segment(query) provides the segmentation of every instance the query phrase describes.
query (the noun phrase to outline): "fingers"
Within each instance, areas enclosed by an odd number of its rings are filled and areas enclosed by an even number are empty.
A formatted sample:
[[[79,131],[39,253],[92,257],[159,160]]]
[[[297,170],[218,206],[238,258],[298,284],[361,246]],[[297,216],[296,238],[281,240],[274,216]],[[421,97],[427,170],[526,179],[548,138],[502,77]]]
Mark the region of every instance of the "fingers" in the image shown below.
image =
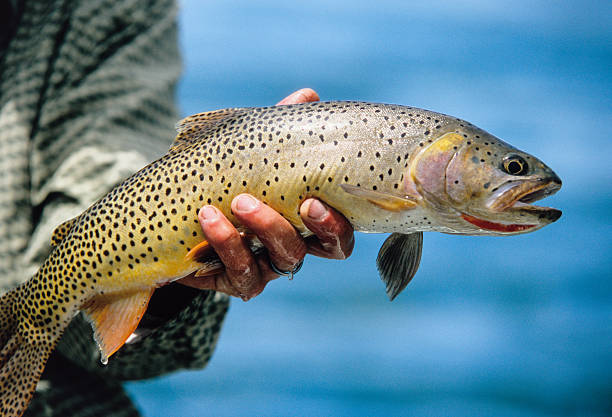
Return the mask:
[[[277,268],[288,271],[293,269],[304,257],[306,253],[306,246],[302,238],[292,225],[277,212],[248,194],[241,194],[232,201],[232,211],[238,220],[255,234],[267,249],[269,258]]]
[[[346,218],[337,211],[316,199],[311,198],[304,201],[300,207],[300,214],[305,226],[316,235],[307,239],[308,253],[318,256],[333,259],[344,259],[351,255],[354,245],[354,241],[353,228]]]
[[[319,97],[317,93],[313,90],[309,88],[303,88],[291,94],[276,104],[279,105],[285,105],[302,103],[319,101]]]
[[[202,290],[210,290],[219,291],[229,295],[242,298],[238,290],[232,286],[226,274],[225,273],[217,274],[205,277],[196,277],[194,272],[189,275],[176,281],[176,283]]]
[[[216,252],[225,267],[225,272],[206,279],[217,290],[246,299],[251,298],[261,292],[265,286],[265,282],[261,277],[258,265],[250,249],[237,230],[219,210],[212,206],[203,206],[199,212],[198,218],[206,239]]]
[[[204,206],[200,211],[198,216],[204,235],[219,257],[226,271],[208,276],[199,276],[191,275],[180,280],[181,284],[201,289],[211,289],[240,297],[245,301],[259,294],[265,287],[268,282],[279,276],[270,267],[270,261],[279,269],[290,271],[303,259],[306,253],[306,244],[299,234],[288,221],[277,212],[248,194],[241,194],[232,201],[232,211],[237,220],[257,236],[268,251],[255,256],[251,251],[246,241],[224,215],[217,209],[211,206]]]

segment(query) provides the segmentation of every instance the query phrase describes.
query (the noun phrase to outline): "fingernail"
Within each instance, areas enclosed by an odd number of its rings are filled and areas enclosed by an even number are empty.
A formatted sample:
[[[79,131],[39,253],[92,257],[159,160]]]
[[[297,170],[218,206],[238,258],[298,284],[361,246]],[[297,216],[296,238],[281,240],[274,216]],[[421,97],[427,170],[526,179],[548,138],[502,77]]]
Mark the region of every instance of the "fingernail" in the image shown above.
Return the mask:
[[[244,214],[249,213],[255,210],[259,206],[259,201],[247,194],[245,194],[237,197],[235,205],[235,211],[240,212]]]
[[[212,206],[205,206],[200,209],[199,214],[202,220],[205,221],[210,221],[214,220],[218,217],[218,213],[216,209]]]
[[[321,220],[327,213],[327,208],[318,200],[315,199],[311,201],[311,202],[308,209],[308,216],[310,219],[317,220]]]

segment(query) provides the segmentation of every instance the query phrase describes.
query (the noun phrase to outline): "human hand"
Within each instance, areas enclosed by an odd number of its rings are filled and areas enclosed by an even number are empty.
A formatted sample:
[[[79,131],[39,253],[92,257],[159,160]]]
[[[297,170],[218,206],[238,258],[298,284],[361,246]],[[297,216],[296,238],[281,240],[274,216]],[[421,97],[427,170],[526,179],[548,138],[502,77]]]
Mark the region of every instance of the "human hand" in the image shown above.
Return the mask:
[[[306,253],[332,259],[344,259],[351,254],[354,244],[353,229],[349,222],[337,211],[318,200],[313,198],[305,200],[300,207],[300,214],[305,225],[314,235],[304,240],[290,223],[277,212],[248,194],[241,194],[234,198],[231,205],[232,211],[240,223],[254,233],[268,251],[257,255],[250,250],[247,243],[241,236],[238,231],[220,211],[212,206],[204,206],[199,212],[198,218],[207,241],[215,250],[225,267],[223,272],[212,276],[198,277],[191,275],[176,282],[196,288],[217,290],[247,300],[261,293],[268,282],[280,276],[270,268],[272,263],[281,271],[291,271],[301,263]],[[310,89],[303,89],[295,92],[278,103],[280,105],[318,101],[318,94]]]

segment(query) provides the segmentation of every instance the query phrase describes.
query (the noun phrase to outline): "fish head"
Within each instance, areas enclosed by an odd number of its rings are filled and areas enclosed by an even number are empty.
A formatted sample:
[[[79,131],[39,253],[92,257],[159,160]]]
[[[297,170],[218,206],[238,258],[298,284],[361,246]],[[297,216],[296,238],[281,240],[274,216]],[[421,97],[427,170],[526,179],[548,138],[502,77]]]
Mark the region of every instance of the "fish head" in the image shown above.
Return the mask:
[[[484,131],[471,125],[465,125],[460,128],[420,145],[421,149],[411,160],[404,185],[407,192],[417,192],[422,198],[422,205],[436,221],[433,228],[441,232],[476,235],[514,235],[536,230],[557,220],[562,212],[553,208],[536,206],[531,203],[553,194],[561,188],[562,181],[552,170],[536,157],[517,149]]]

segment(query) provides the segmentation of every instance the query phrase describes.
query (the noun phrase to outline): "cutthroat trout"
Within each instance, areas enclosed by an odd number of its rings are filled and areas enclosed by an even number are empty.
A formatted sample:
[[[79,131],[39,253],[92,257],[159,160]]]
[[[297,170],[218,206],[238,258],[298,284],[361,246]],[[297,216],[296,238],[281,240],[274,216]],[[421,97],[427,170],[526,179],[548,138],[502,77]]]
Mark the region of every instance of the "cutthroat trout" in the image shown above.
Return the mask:
[[[562,186],[559,177],[542,162],[461,119],[405,106],[352,102],[319,102],[276,107],[227,109],[193,115],[177,123],[178,135],[167,154],[134,174],[77,217],[59,226],[52,236],[52,252],[33,278],[0,298],[0,401],[2,416],[19,416],[24,412],[50,354],[71,319],[81,310],[90,319],[103,362],[122,346],[136,328],[156,287],[194,273],[206,275],[223,267],[204,239],[196,214],[201,206],[213,203],[238,227],[229,207],[233,197],[241,193],[251,193],[282,214],[304,236],[311,234],[300,219],[299,206],[307,197],[319,198],[343,214],[358,232],[392,233],[378,254],[378,267],[391,299],[404,289],[419,267],[423,231],[470,235],[514,235],[533,231],[559,219],[561,211],[529,204],[557,191]],[[262,247],[257,241],[251,241],[255,251]]]

